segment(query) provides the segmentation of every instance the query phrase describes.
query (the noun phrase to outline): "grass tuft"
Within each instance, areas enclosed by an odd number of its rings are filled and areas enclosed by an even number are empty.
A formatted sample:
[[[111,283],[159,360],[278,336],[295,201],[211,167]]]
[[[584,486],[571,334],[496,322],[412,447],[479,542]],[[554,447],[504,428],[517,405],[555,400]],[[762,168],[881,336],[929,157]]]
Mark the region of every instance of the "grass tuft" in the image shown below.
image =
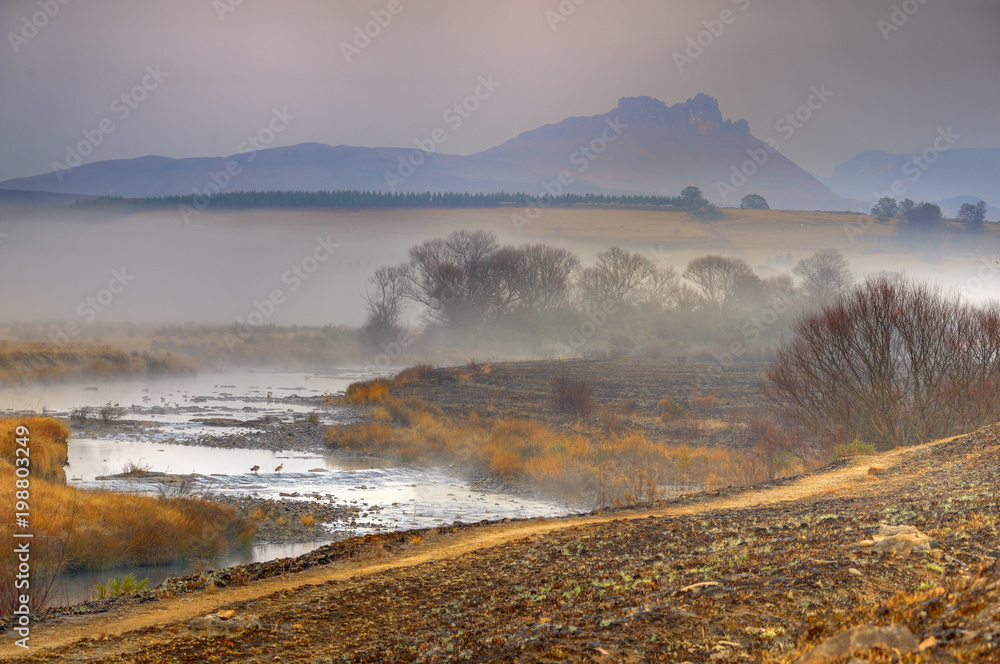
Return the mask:
[[[111,598],[144,590],[148,583],[148,578],[138,581],[134,578],[133,573],[129,572],[126,576],[109,578],[105,585],[95,584],[96,595],[97,599]]]
[[[877,450],[873,444],[863,442],[859,437],[850,443],[837,445],[834,451],[833,460],[856,456],[872,455],[876,454]]]

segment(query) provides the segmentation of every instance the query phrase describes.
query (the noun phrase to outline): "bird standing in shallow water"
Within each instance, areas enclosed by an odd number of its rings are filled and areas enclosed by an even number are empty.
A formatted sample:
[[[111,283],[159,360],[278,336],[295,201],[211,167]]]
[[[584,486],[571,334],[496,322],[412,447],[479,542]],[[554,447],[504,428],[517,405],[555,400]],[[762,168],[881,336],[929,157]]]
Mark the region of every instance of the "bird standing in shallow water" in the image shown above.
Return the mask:
[[[282,464],[275,468],[275,472],[278,473],[283,469],[283,462]]]
[[[251,472],[256,473],[258,472],[260,468],[259,465],[255,465],[251,468]]]

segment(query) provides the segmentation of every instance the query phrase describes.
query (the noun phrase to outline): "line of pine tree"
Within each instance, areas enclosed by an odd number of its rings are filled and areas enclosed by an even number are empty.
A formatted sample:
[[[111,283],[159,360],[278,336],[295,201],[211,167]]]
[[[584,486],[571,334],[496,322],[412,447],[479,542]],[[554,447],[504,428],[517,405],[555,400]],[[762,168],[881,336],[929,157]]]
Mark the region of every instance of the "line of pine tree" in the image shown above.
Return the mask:
[[[76,207],[114,209],[137,208],[167,208],[185,205],[197,209],[252,209],[271,208],[294,209],[439,208],[527,207],[537,205],[541,207],[686,208],[688,203],[681,197],[638,195],[574,194],[535,196],[524,193],[467,193],[453,192],[441,193],[419,192],[398,193],[350,190],[326,191],[277,191],[243,191],[222,193],[207,197],[198,195],[127,198],[119,196],[106,196],[77,201]]]

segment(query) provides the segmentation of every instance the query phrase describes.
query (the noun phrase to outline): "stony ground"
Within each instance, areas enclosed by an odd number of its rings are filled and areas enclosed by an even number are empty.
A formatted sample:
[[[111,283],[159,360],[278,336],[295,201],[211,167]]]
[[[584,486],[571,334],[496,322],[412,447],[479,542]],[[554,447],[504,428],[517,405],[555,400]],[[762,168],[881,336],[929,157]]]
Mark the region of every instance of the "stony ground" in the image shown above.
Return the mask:
[[[191,612],[179,604],[153,621],[139,622],[143,608],[121,616],[119,625],[151,625],[121,634],[114,619],[80,628],[92,638],[79,640],[79,630],[59,641],[57,628],[38,642],[67,643],[53,651],[33,650],[25,662],[333,662],[562,661],[607,662],[790,662],[840,632],[860,625],[898,625],[912,632],[913,652],[874,651],[862,653],[869,662],[1000,662],[1000,539],[998,535],[1000,452],[1000,428],[994,427],[952,441],[851,461],[847,466],[766,487],[701,496],[647,511],[551,522],[530,528],[507,524],[413,536],[397,535],[340,543],[340,553],[309,564],[310,583],[289,577],[249,582],[229,595],[225,578],[192,595],[187,608],[231,609],[260,616],[261,626],[242,635],[210,639],[188,637],[185,628]],[[905,554],[858,545],[873,536],[880,524],[911,525],[931,537],[933,549]],[[450,538],[477,537],[492,530],[498,535],[463,550],[452,547]],[[846,664],[852,656],[843,649],[831,662]],[[867,474],[868,465],[883,466],[886,472]]]
[[[288,422],[280,421],[273,417],[251,419],[223,418],[192,419],[192,421],[215,428],[214,434],[195,437],[172,437],[158,438],[159,442],[175,444],[228,448],[244,448],[248,447],[278,451],[294,450],[307,451],[325,450],[322,437],[327,426],[304,418]],[[106,422],[94,417],[69,420],[74,437],[85,438],[113,435],[127,435],[141,440],[162,432],[157,423],[151,420],[132,419],[134,414],[130,411],[122,411],[123,417]],[[350,422],[354,412],[347,407],[326,405],[322,398],[284,398],[273,402],[311,406],[325,413],[336,413],[339,420]],[[160,408],[153,408],[149,412],[165,412]],[[179,410],[194,412],[192,407]]]

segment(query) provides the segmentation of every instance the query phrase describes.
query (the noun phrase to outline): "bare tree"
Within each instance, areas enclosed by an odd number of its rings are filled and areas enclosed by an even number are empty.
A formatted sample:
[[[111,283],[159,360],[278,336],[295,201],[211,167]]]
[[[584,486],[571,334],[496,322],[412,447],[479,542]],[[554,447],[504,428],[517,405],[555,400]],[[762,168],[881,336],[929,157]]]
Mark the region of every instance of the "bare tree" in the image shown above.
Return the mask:
[[[779,274],[763,280],[761,286],[768,305],[787,305],[793,301],[798,295],[798,290],[795,285],[793,280],[788,274]]]
[[[635,304],[663,301],[672,296],[677,288],[677,278],[672,268],[662,268],[649,258],[638,252],[632,252],[612,246],[609,250],[599,253],[594,265],[582,270],[578,283],[584,299],[591,303],[612,302]]]
[[[756,278],[751,268],[743,259],[716,255],[708,255],[691,261],[682,276],[698,286],[707,302],[719,307],[724,306],[743,282]]]
[[[680,277],[672,266],[661,266],[657,265],[642,289],[641,296],[645,304],[656,309],[662,309],[672,305],[676,305],[681,289]]]
[[[432,320],[457,326],[477,326],[503,317],[517,310],[539,311],[562,305],[567,301],[573,277],[579,266],[579,260],[571,251],[542,244],[500,247],[497,235],[490,232],[460,230],[445,237],[429,240],[410,248],[408,264],[396,269],[403,286],[400,292],[408,299],[426,308],[426,316]]]
[[[957,426],[968,430],[997,420],[1000,415],[996,377],[1000,371],[1000,311],[995,304],[979,310],[936,287],[897,275],[875,275],[822,309],[806,316],[793,324],[793,339],[781,348],[769,371],[765,391],[774,411],[811,433],[816,441],[827,446],[860,438],[883,449],[919,442],[953,433]]]
[[[682,312],[692,312],[701,307],[705,304],[705,300],[700,290],[694,288],[687,284],[682,283],[674,294],[674,305],[677,311]]]
[[[997,378],[997,367],[1000,356],[1000,303],[990,302],[953,322],[955,332],[944,341],[948,344],[947,350],[951,357],[964,359],[953,367],[949,377],[947,400],[954,405],[959,425],[965,430],[971,430],[1000,419],[1000,384]]]
[[[565,304],[572,285],[572,278],[579,268],[580,261],[573,253],[565,249],[543,244],[518,246],[519,251],[523,257],[520,302],[523,307],[532,311],[542,311]]]
[[[401,329],[400,320],[405,307],[405,299],[407,295],[408,266],[402,265],[393,267],[385,266],[378,268],[373,276],[369,278],[368,284],[362,295],[368,311],[368,316],[362,329],[366,336],[378,344],[396,336]]]
[[[487,317],[492,319],[501,318],[523,304],[525,290],[531,276],[529,272],[530,267],[528,258],[523,250],[510,246],[505,246],[497,250],[491,258],[488,288],[490,302]]]
[[[829,248],[821,250],[806,258],[799,261],[791,271],[802,279],[802,289],[809,301],[815,305],[822,306],[831,302],[836,298],[844,293],[852,286],[854,278],[843,255],[836,249]]]
[[[499,248],[497,236],[492,232],[460,230],[452,233],[444,239],[431,239],[410,249],[407,293],[409,298],[426,306],[431,317],[441,321],[461,325],[477,324],[486,319],[490,311],[495,286],[493,257]]]

